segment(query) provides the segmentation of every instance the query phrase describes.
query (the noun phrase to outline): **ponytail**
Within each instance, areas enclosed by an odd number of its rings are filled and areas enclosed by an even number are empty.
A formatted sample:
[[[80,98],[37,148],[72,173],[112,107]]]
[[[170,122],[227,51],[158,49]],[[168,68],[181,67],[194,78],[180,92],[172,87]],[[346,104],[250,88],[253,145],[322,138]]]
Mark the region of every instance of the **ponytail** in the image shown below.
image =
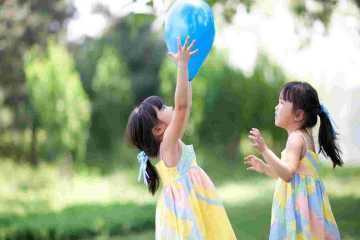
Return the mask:
[[[157,172],[155,168],[150,161],[147,161],[146,169],[147,175],[147,180],[148,184],[147,185],[149,191],[153,196],[159,187],[159,177]]]
[[[320,150],[319,148],[319,153],[322,152],[325,156],[330,157],[331,160],[334,168],[337,166],[342,166],[343,162],[341,158],[341,151],[336,141],[337,139],[337,134],[332,123],[328,112],[325,107],[321,105],[319,113],[320,121],[319,135],[318,138],[319,144]]]
[[[142,177],[144,181],[144,183],[148,188],[149,192],[153,195],[154,195],[159,186],[159,177],[157,172],[155,168],[150,161],[149,157],[147,155],[144,151],[141,151],[137,156],[139,164],[139,170],[138,181],[140,181]]]

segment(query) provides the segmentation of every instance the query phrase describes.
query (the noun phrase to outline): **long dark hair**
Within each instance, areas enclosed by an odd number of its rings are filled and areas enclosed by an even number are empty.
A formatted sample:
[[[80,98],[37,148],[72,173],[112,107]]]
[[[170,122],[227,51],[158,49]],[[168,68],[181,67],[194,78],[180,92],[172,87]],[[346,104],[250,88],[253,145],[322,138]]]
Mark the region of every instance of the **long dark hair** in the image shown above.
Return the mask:
[[[160,146],[160,142],[155,138],[152,132],[153,128],[159,121],[156,113],[155,108],[161,110],[164,104],[163,101],[160,97],[156,96],[150,96],[141,102],[132,112],[129,117],[127,126],[126,135],[129,143],[136,147],[140,150],[144,151],[148,157],[154,157],[158,156]],[[155,168],[149,160],[146,167],[148,187],[149,191],[154,195],[159,186],[159,176]]]
[[[343,162],[341,158],[341,151],[337,143],[337,137],[338,133],[334,129],[328,114],[326,111],[320,104],[317,92],[309,83],[304,82],[292,81],[294,82],[289,82],[282,88],[281,93],[282,98],[286,101],[293,102],[294,111],[300,109],[304,111],[305,119],[301,129],[310,128],[315,126],[317,122],[317,114],[320,118],[320,124],[318,140],[320,149],[319,148],[319,153],[321,152],[332,160],[333,165],[334,169],[337,165],[342,166]]]

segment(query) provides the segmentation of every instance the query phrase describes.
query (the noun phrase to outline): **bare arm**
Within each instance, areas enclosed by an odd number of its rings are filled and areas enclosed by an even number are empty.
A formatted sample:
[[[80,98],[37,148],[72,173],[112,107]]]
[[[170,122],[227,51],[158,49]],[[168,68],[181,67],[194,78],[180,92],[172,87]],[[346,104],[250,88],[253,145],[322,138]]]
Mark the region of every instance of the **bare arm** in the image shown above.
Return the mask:
[[[194,40],[189,46],[188,44],[189,38],[186,38],[185,44],[182,47],[181,44],[180,39],[178,39],[178,54],[170,54],[173,59],[177,62],[177,80],[175,92],[175,99],[174,111],[172,119],[164,134],[162,141],[162,148],[163,152],[172,151],[175,147],[177,143],[183,136],[188,120],[191,108],[192,100],[192,93],[191,82],[188,81],[188,63],[191,56],[198,50],[190,51],[194,44]]]
[[[266,163],[262,160],[258,158],[254,155],[250,155],[246,157],[245,158],[245,164],[248,165],[247,170],[250,170],[258,172],[266,175],[273,178],[278,178],[278,176],[274,170],[272,169],[270,165]]]
[[[294,174],[299,165],[302,151],[303,145],[302,139],[300,135],[295,133],[290,135],[286,146],[285,153],[286,153],[285,157],[285,161],[283,161],[274,154],[266,145],[263,139],[259,130],[257,129],[252,129],[249,136],[252,141],[254,146],[260,151],[263,157],[266,162],[276,174],[282,179],[287,182],[291,181]]]
[[[265,174],[270,177],[274,178],[278,178],[279,177],[276,172],[275,172],[269,164],[265,164],[264,174]]]

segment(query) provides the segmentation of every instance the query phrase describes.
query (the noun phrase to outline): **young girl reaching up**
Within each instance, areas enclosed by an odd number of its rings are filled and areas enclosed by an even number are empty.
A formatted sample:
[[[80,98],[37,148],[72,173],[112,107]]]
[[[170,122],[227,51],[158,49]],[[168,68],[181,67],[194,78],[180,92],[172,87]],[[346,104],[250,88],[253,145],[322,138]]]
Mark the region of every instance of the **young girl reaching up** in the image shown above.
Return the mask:
[[[181,140],[188,121],[189,114],[191,109],[192,95],[191,84],[188,80],[188,63],[190,58],[198,50],[191,50],[194,45],[194,40],[189,46],[187,37],[183,46],[178,38],[178,53],[169,55],[177,62],[177,80],[175,92],[175,103],[174,108],[165,105],[160,97],[155,96],[148,97],[133,110],[128,120],[127,133],[130,142],[141,151],[138,156],[140,167],[140,173],[139,177],[143,176],[145,184],[153,195],[157,189],[160,181],[162,184],[162,190],[157,201],[155,223],[156,240],[231,240],[236,239],[224,208],[212,182],[205,172],[197,165],[195,152],[192,145],[185,145]],[[159,159],[154,168],[151,163],[154,159]]]
[[[286,130],[288,134],[286,146],[281,154],[281,158],[277,157],[267,146],[259,130],[255,128],[251,129],[249,137],[253,145],[261,154],[264,161],[252,155],[246,157],[245,162],[250,170],[256,171],[278,179],[276,185],[273,199],[270,234],[269,240],[337,240],[341,238],[333,215],[325,188],[319,176],[319,169],[320,165],[318,155],[315,150],[314,142],[311,129],[316,125],[318,117],[320,118],[320,126],[318,139],[319,143],[319,151],[332,160],[333,167],[342,166],[341,152],[336,142],[337,135],[332,124],[329,114],[324,106],[320,104],[316,90],[309,84],[305,82],[289,82],[281,90],[278,104],[275,108],[275,125]]]

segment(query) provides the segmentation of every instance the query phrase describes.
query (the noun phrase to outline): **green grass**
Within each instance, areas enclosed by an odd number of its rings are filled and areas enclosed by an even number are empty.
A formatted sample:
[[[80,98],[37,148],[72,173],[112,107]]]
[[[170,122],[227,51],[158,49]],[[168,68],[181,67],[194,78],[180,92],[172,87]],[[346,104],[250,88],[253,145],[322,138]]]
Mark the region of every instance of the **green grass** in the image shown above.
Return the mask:
[[[142,184],[136,183],[136,169],[116,171],[103,177],[95,172],[64,172],[64,166],[58,165],[43,165],[36,169],[30,167],[26,165],[20,165],[7,161],[1,161],[0,166],[0,229],[0,239],[73,239],[106,240],[141,240],[154,239],[154,215],[156,198],[151,197]],[[216,163],[212,162],[203,164],[204,168],[215,182],[218,191],[223,200],[231,222],[238,238],[250,240],[266,239],[268,235],[273,187],[273,181],[267,178],[245,170],[241,161],[232,163]],[[360,190],[357,185],[360,180],[360,168],[339,168],[334,170],[326,166],[322,171],[323,179],[329,194],[333,211],[344,240],[357,240],[360,233]]]
[[[20,216],[9,214],[5,214],[0,217],[0,236],[5,239],[36,239],[40,240],[55,239],[80,239],[88,237],[111,235],[125,235],[131,233],[135,233],[154,228],[154,205],[147,205],[141,206],[129,203],[130,204],[88,205],[80,205],[67,208],[59,212],[40,213],[36,213]]]

